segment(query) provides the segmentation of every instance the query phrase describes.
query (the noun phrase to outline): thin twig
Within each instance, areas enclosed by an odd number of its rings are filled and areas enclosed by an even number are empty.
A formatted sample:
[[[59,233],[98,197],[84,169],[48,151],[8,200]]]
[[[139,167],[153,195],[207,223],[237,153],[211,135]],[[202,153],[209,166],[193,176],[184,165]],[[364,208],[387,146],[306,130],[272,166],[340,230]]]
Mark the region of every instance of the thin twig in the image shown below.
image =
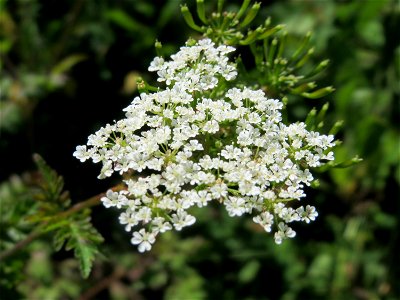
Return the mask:
[[[34,240],[44,233],[40,230],[36,230],[34,231],[33,231],[24,239],[15,244],[13,248],[8,249],[0,253],[0,260],[2,260],[7,257],[10,256],[23,248],[29,244]]]
[[[6,250],[0,253],[0,261],[12,255],[22,249],[28,245],[33,241],[45,233],[42,229],[48,222],[44,222],[35,228],[37,229],[33,231],[24,239],[15,244],[12,248]],[[82,210],[96,205],[100,204],[100,200],[106,193],[101,193],[86,200],[78,203],[69,208],[68,210],[61,212],[54,216],[54,218],[64,218]],[[123,185],[118,185],[112,188],[113,191],[118,191],[123,189]]]
[[[97,283],[82,294],[78,299],[79,300],[87,300],[92,299],[103,290],[109,287],[113,282],[117,281],[123,277],[125,276],[126,272],[123,268],[119,267],[114,270],[114,272],[109,276],[104,278]]]
[[[67,210],[58,214],[57,216],[61,218],[66,217],[70,215],[82,210],[99,204],[100,203],[100,199],[105,196],[105,192],[101,193],[88,199],[84,201],[77,203]],[[110,189],[114,191],[119,191],[123,189],[123,185],[121,184]]]
[[[111,275],[106,277],[102,279],[96,283],[82,294],[77,300],[87,300],[96,299],[96,296],[101,292],[106,289],[110,286],[115,282],[126,276],[132,282],[139,280],[147,269],[147,267],[153,263],[153,259],[150,257],[145,258],[141,258],[139,263],[136,268],[130,270],[126,270],[118,266]],[[137,297],[138,299],[142,299],[141,297]]]

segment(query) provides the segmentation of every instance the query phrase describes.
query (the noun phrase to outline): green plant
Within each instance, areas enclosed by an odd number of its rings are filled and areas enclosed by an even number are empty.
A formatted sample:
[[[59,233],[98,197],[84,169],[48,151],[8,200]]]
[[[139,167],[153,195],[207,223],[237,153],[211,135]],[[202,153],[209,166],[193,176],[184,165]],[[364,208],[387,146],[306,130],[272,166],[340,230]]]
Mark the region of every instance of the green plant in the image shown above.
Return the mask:
[[[159,5],[143,0],[137,0],[133,7],[129,2],[97,1],[57,1],[57,7],[34,0],[2,1],[0,10],[2,79],[1,120],[2,182],[0,186],[0,292],[4,298],[107,299],[147,298],[152,299],[208,299],[217,296],[222,299],[398,299],[398,264],[398,176],[397,71],[399,12],[394,1],[354,3],[329,1],[315,2],[275,1],[266,7],[246,1],[192,1],[181,6],[184,19],[174,18],[180,7],[176,0],[165,1]],[[168,86],[147,74],[145,69],[154,56],[149,49],[157,36],[156,51],[166,64],[185,39],[184,20],[194,31],[186,47],[192,48],[198,40],[209,38],[216,46],[229,45],[236,49],[228,61],[238,67],[236,80],[220,80],[213,90],[192,93],[195,100],[186,108],[195,110],[202,97],[221,100],[229,89],[260,91],[268,97],[282,100],[282,125],[304,120],[306,131],[335,135],[334,160],[314,169],[313,189],[306,187],[307,201],[318,209],[320,215],[313,224],[296,224],[297,237],[278,245],[263,231],[270,228],[261,217],[262,228],[247,218],[231,218],[217,201],[207,201],[207,209],[191,206],[189,214],[196,217],[196,223],[178,233],[166,232],[158,236],[150,252],[140,254],[126,241],[132,236],[121,228],[116,210],[103,208],[98,204],[114,201],[113,195],[125,195],[118,175],[101,182],[93,180],[94,170],[74,163],[70,157],[74,146],[99,127],[99,123],[120,119],[120,108],[127,105],[126,95],[138,91],[142,100],[165,91]],[[217,157],[235,138],[235,121],[227,120],[218,125],[224,129],[216,135],[201,134],[199,141],[205,149],[192,151],[192,160],[199,161],[201,150]],[[36,170],[28,163],[28,154],[40,152],[64,177],[71,196],[65,192],[63,180],[39,156],[35,156]],[[118,133],[107,141],[107,151],[116,145],[126,146],[127,135]],[[20,116],[13,119],[6,108],[11,104],[18,109]],[[127,172],[122,179],[136,182],[139,175]],[[239,184],[229,186],[232,196],[238,197]],[[173,150],[167,154],[170,163],[178,159]],[[271,190],[276,191],[286,188],[282,183],[275,183]],[[53,69],[60,64],[65,66],[55,78]],[[288,201],[287,209],[297,208],[297,201]],[[175,118],[183,110],[170,106]],[[255,106],[246,99],[243,106],[251,110]],[[112,193],[99,193],[109,186],[114,186]],[[198,193],[208,186],[201,185],[194,190]],[[221,170],[213,176],[225,176],[226,172]],[[196,69],[202,58],[190,65]],[[64,79],[55,86],[53,78]],[[74,60],[76,53],[82,60]]]

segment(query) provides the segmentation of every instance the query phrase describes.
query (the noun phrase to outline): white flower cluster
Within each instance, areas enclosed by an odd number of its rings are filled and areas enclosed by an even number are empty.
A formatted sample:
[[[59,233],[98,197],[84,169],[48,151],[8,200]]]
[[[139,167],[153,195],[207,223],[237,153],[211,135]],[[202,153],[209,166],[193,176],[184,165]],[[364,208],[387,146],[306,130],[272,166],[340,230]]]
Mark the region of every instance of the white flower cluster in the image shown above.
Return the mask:
[[[213,199],[222,203],[230,216],[254,215],[253,221],[259,224],[269,233],[276,223],[275,241],[279,245],[284,239],[294,237],[296,232],[286,224],[296,221],[310,222],[318,215],[313,206],[295,208],[286,205],[291,201],[305,196],[303,188],[314,180],[308,168],[322,165],[324,161],[334,159],[330,149],[334,144],[333,137],[308,131],[304,123],[286,125],[281,122],[282,103],[278,100],[267,98],[262,90],[253,90],[246,87],[234,86],[230,83],[237,75],[235,64],[229,62],[227,54],[235,49],[224,45],[217,47],[207,38],[193,45],[183,47],[168,62],[157,56],[149,66],[149,71],[157,71],[158,81],[165,82],[166,88],[155,93],[139,95],[126,109],[126,117],[112,125],[108,124],[89,137],[87,145],[77,147],[74,155],[83,162],[88,159],[103,164],[99,178],[110,177],[114,171],[120,174],[131,174],[129,179],[125,181],[127,189],[119,192],[108,191],[106,196],[101,199],[105,207],[115,207],[123,211],[119,219],[127,231],[140,227],[133,234],[132,243],[137,245],[140,252],[150,250],[158,234],[172,229],[179,230],[194,223],[197,219],[188,213],[188,209],[193,206],[204,207]]]

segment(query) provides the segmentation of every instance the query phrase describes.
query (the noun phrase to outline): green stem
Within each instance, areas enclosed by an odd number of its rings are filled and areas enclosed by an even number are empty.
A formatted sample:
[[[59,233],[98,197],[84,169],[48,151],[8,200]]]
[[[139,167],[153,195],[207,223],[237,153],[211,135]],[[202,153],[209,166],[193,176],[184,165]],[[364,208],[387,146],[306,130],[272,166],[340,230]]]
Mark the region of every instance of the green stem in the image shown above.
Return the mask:
[[[207,25],[208,23],[208,21],[205,14],[204,0],[197,0],[197,14],[199,18],[203,23]]]
[[[252,0],[244,0],[238,12],[235,17],[235,20],[239,20],[243,15],[245,12],[251,1]]]

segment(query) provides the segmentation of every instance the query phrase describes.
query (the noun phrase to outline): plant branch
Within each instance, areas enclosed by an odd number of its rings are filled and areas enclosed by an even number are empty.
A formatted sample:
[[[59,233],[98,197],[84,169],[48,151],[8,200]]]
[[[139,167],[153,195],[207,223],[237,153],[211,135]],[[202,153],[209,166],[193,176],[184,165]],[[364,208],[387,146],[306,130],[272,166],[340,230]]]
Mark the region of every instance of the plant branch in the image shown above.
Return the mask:
[[[12,255],[20,250],[29,244],[34,240],[43,234],[42,230],[41,232],[41,227],[43,226],[38,226],[35,231],[33,231],[24,239],[15,244],[14,247],[11,248],[4,251],[0,253],[0,260],[2,260]]]
[[[12,248],[5,250],[0,253],[0,261],[14,254],[28,245],[33,241],[45,233],[41,230],[46,224],[48,222],[44,222],[39,225],[24,239],[15,244]],[[64,218],[69,216],[75,213],[90,207],[100,204],[100,199],[105,195],[105,191],[84,201],[78,203],[74,205],[65,211],[58,213],[54,218]],[[123,189],[123,185],[119,184],[110,189],[114,191],[119,191]]]
[[[117,281],[126,275],[126,270],[120,267],[117,267],[111,275],[102,279],[96,284],[92,287],[90,288],[79,297],[78,300],[87,300],[92,299],[103,290],[107,288],[113,283]]]
[[[96,296],[102,291],[108,288],[116,281],[118,281],[124,277],[127,277],[132,283],[140,279],[146,270],[148,266],[152,264],[154,260],[150,257],[144,258],[140,257],[140,263],[134,268],[129,270],[125,270],[125,269],[121,267],[117,267],[112,274],[102,279],[87,290],[77,299],[80,300],[85,300],[96,299]]]
[[[71,215],[86,208],[88,208],[99,204],[100,203],[100,199],[105,196],[106,192],[101,193],[88,199],[84,201],[78,203],[74,205],[67,210],[58,214],[57,217],[63,218]],[[123,189],[125,187],[121,184],[117,185],[110,189],[114,191],[119,191]]]

